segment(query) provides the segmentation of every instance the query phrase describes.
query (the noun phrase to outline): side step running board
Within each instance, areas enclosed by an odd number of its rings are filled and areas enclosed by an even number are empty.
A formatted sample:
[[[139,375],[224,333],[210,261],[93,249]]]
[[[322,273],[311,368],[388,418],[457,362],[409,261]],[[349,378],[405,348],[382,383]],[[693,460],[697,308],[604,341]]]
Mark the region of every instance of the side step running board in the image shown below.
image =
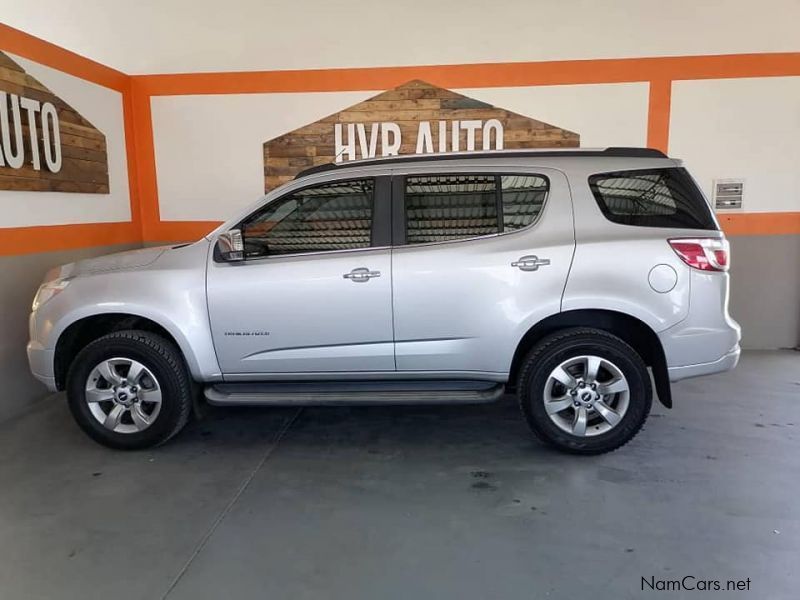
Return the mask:
[[[405,405],[428,404],[477,404],[494,402],[504,394],[504,385],[494,382],[449,380],[445,381],[375,381],[272,383],[230,383],[211,385],[205,388],[205,397],[211,405],[327,406],[350,405]]]

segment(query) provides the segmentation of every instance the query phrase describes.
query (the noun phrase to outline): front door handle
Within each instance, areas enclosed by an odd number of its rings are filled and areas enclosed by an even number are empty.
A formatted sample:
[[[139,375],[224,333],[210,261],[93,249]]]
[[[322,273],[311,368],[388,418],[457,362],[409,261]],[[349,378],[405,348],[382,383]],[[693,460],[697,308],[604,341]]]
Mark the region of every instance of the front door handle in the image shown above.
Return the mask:
[[[536,271],[541,266],[545,266],[550,265],[550,259],[544,258],[539,258],[535,255],[526,255],[511,263],[511,267],[516,267],[523,271]]]
[[[354,282],[367,282],[370,278],[380,277],[381,274],[380,271],[372,271],[366,268],[357,268],[348,273],[343,274],[343,278],[348,279]]]

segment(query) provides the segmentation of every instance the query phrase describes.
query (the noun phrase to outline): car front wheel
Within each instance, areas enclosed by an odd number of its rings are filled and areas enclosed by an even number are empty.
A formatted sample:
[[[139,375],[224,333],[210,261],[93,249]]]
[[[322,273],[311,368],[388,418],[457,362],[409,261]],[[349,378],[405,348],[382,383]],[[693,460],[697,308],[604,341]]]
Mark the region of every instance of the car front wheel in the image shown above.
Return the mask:
[[[191,383],[180,352],[173,343],[158,335],[146,331],[131,330],[111,333],[91,342],[77,355],[70,368],[67,378],[67,391],[69,407],[79,426],[96,441],[109,447],[121,449],[136,449],[152,447],[165,442],[181,430],[188,420],[192,404]]]

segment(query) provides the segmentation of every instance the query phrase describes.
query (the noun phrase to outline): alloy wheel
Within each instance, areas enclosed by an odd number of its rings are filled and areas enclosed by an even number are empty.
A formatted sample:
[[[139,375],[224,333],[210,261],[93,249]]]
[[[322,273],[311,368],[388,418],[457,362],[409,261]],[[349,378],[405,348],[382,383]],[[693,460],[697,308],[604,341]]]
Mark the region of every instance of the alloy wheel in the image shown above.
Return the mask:
[[[160,384],[150,370],[137,360],[121,357],[103,360],[93,368],[88,376],[85,388],[85,400],[93,417],[107,429],[119,433],[137,433],[143,431],[152,425],[158,417],[162,403],[162,396]]]
[[[546,412],[552,422],[562,430],[577,437],[591,437],[606,433],[618,425],[628,409],[630,398],[630,390],[628,382],[621,370],[611,360],[593,355],[583,355],[568,359],[553,369],[546,382],[543,399]]]

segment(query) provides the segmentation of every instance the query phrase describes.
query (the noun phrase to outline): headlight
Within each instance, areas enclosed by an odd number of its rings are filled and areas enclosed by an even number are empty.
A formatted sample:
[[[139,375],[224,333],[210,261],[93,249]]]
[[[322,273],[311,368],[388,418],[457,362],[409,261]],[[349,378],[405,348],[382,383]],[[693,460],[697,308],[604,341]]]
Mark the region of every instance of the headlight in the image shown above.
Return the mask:
[[[51,299],[66,288],[69,283],[70,279],[57,279],[43,283],[39,288],[33,301],[32,307],[32,311],[35,312],[42,306]]]

